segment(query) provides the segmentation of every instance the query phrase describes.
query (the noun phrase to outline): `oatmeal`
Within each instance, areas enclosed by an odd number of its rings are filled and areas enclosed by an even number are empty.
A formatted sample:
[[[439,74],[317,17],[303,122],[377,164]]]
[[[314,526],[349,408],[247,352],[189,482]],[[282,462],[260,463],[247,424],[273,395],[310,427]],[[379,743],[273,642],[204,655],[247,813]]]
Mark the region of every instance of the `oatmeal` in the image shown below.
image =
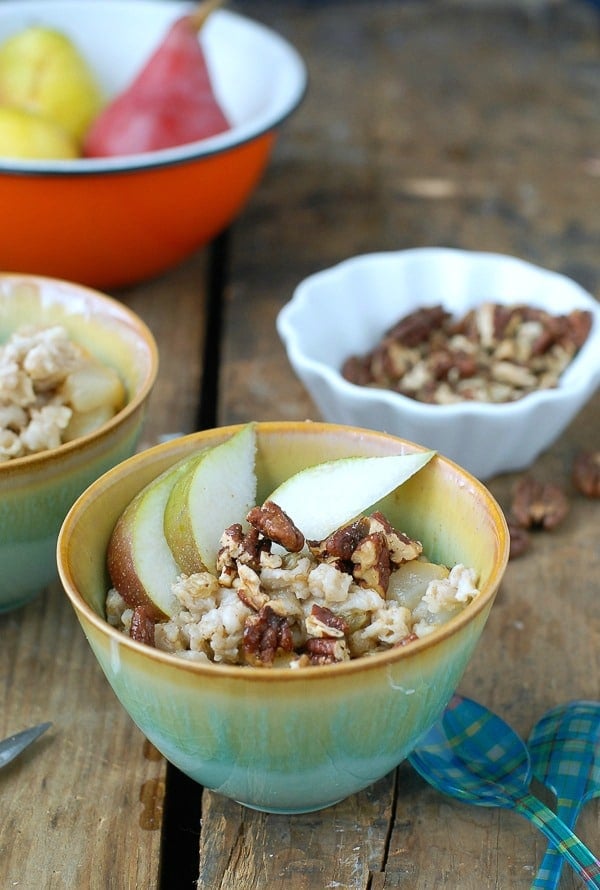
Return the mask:
[[[456,320],[440,305],[419,309],[403,318],[387,331],[377,345],[366,355],[348,357],[342,368],[343,377],[355,384],[390,389],[419,401],[434,404],[447,404],[465,401],[500,403],[514,401],[534,391],[556,387],[560,376],[586,340],[591,328],[592,317],[589,311],[575,310],[566,315],[554,316],[544,310],[524,305],[509,306],[486,302]]]
[[[18,330],[0,348],[0,462],[55,448],[96,428],[113,416],[124,405],[125,393],[120,379],[114,370],[100,363],[80,346],[72,341],[61,325],[48,327],[29,327]]]
[[[364,516],[331,534],[324,541],[306,541],[291,519],[272,501],[249,512],[246,527],[235,523],[222,534],[215,573],[207,571],[177,577],[172,589],[180,608],[168,619],[154,623],[144,606],[130,608],[116,589],[109,590],[106,603],[107,621],[135,639],[186,659],[235,665],[304,667],[341,662],[404,645],[427,635],[459,612],[479,594],[475,570],[458,564],[450,568],[426,560],[421,543],[394,528],[380,512]]]

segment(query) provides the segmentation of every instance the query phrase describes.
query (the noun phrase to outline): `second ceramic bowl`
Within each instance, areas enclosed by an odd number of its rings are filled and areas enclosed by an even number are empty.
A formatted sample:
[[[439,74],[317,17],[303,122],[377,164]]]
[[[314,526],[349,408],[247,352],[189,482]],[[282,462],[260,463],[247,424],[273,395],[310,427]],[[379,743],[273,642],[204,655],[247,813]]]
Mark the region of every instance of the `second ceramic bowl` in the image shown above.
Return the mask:
[[[126,307],[105,295],[72,283],[26,275],[0,275],[0,344],[23,325],[63,326],[72,340],[89,350],[98,360],[116,370],[126,389],[126,404],[112,419],[92,432],[52,449],[0,462],[0,611],[15,608],[32,598],[57,577],[55,549],[58,531],[70,506],[86,487],[101,474],[133,453],[140,435],[149,397],[158,371],[158,354],[154,338],[144,323]]]

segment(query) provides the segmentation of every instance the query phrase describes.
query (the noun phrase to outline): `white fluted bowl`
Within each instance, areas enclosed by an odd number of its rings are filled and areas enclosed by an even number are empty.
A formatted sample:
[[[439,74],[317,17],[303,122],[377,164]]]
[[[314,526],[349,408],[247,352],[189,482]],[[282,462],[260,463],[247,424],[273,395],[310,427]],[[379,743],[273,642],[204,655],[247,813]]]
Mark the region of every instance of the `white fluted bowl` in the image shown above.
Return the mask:
[[[291,364],[326,421],[365,427],[398,435],[434,449],[451,458],[479,478],[486,479],[503,472],[524,470],[557,439],[600,385],[600,305],[594,297],[569,278],[510,256],[442,248],[418,248],[410,250],[369,254],[352,258],[303,280],[277,318],[277,328]],[[389,390],[355,385],[341,375],[342,362],[351,355],[367,353],[397,320],[420,307],[438,304],[459,316],[483,301],[508,304],[522,303],[543,308],[553,314],[563,314],[577,308],[591,311],[594,323],[586,342],[560,378],[557,388],[536,391],[514,402],[497,404],[470,401],[445,405],[426,404]]]

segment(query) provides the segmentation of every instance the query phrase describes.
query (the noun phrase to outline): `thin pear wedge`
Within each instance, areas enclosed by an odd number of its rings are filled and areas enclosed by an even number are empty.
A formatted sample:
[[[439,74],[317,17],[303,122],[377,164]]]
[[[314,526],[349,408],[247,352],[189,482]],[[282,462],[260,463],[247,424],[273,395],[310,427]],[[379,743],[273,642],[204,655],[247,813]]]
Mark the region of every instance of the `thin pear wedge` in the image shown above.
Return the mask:
[[[112,583],[131,608],[143,605],[157,621],[173,615],[178,608],[178,604],[171,591],[171,585],[182,571],[172,554],[164,533],[164,511],[173,487],[177,481],[189,469],[189,459],[186,458],[164,472],[142,489],[130,503],[118,520],[110,540],[107,555],[107,564]]]
[[[300,471],[283,482],[267,499],[274,502],[286,512],[308,540],[322,540],[334,531],[349,522],[406,481],[428,463],[434,455],[434,450],[420,453],[374,457],[352,457],[323,462]]]
[[[189,469],[175,484],[168,499],[164,513],[164,529],[166,538],[175,559],[187,574],[206,570],[215,572],[219,541],[224,530],[234,523],[243,522],[250,509],[255,505],[257,484],[255,469],[256,439],[254,425],[248,424],[223,443],[208,449],[190,460]]]

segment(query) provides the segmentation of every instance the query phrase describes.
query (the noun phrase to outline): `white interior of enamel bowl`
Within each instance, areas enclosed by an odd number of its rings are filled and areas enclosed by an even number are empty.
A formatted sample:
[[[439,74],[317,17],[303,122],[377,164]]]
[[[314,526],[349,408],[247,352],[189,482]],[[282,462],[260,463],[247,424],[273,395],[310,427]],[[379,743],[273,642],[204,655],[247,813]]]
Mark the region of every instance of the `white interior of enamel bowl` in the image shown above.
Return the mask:
[[[216,10],[209,17],[201,32],[200,38],[205,51],[216,95],[232,125],[232,129],[215,137],[175,148],[122,158],[48,162],[0,160],[0,169],[82,172],[168,163],[190,157],[217,152],[252,138],[277,126],[296,106],[303,96],[306,84],[306,71],[301,57],[282,37],[263,25],[227,10]],[[57,28],[71,38],[87,61],[107,96],[112,96],[126,87],[159,43],[173,20],[194,8],[195,4],[157,0],[20,0],[0,3],[0,41],[31,24]]]

